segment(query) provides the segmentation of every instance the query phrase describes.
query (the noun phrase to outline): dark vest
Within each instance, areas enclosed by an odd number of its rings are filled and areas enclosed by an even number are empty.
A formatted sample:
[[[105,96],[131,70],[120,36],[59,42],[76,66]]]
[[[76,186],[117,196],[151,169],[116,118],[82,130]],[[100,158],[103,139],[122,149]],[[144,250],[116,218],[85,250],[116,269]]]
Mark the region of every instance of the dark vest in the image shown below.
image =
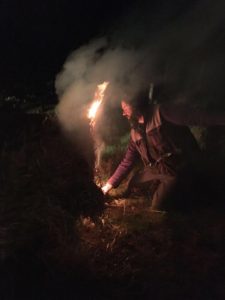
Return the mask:
[[[198,144],[190,130],[187,126],[179,126],[167,121],[161,116],[160,111],[160,106],[156,104],[148,115],[149,116],[146,122],[145,135],[146,133],[145,139],[137,130],[133,129],[131,131],[131,138],[135,143],[138,152],[139,152],[144,163],[146,165],[153,162],[159,162],[164,161],[166,162],[169,157],[175,162],[179,163],[182,161],[189,161],[195,159],[197,154],[199,156],[200,150]]]

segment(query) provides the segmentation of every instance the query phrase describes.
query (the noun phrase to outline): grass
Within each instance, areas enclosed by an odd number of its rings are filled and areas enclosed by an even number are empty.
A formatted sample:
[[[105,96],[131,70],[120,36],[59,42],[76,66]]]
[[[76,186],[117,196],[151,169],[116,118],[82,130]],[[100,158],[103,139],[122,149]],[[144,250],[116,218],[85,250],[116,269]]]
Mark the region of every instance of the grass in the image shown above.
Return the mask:
[[[153,297],[157,299],[222,299],[224,294],[224,256],[225,244],[223,236],[225,227],[224,216],[221,212],[204,211],[200,214],[196,213],[185,215],[178,213],[168,214],[150,213],[147,205],[142,202],[138,204],[135,199],[134,205],[129,206],[124,213],[124,203],[107,208],[101,218],[104,220],[103,224],[97,224],[91,228],[80,227],[83,247],[92,270],[98,277],[99,282],[104,283],[101,287],[97,299],[149,299]],[[133,199],[122,199],[121,202],[128,201],[132,203]]]
[[[159,299],[225,299],[225,241],[224,237],[225,227],[223,199],[223,178],[211,180],[211,194],[205,181],[197,186],[199,196],[203,185],[205,188],[204,195],[214,195],[213,201],[201,202],[201,206],[195,206],[187,212],[177,210],[165,214],[149,212],[149,200],[139,195],[123,199],[122,195],[127,182],[118,190],[111,193],[110,197],[104,199],[99,189],[94,185],[92,168],[87,164],[78,145],[67,141],[62,134],[54,115],[46,117],[45,115],[21,115],[1,116],[1,136],[0,209],[1,213],[0,220],[0,299],[12,300],[23,299]],[[192,203],[197,199],[189,199]]]

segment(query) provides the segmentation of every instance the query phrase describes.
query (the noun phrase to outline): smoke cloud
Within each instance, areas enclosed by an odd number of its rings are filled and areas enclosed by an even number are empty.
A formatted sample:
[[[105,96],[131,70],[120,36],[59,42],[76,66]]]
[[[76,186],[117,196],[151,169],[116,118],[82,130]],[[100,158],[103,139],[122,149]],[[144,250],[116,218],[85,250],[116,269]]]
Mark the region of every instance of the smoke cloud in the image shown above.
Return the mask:
[[[218,106],[224,106],[224,88],[223,79],[225,74],[224,67],[225,60],[224,55],[225,20],[224,16],[225,2],[221,0],[209,1],[211,0],[191,1],[187,4],[183,1],[169,1],[153,2],[151,7],[148,1],[129,10],[128,15],[121,18],[110,32],[110,36],[91,41],[88,45],[83,46],[71,53],[67,59],[61,72],[57,75],[55,84],[59,102],[57,112],[60,120],[66,129],[70,131],[79,126],[87,105],[92,100],[96,86],[104,81],[109,81],[111,85],[107,89],[107,97],[110,103],[118,104],[124,91],[132,96],[153,82],[156,87],[154,94],[161,101],[179,101],[190,102],[204,106],[211,105]]]

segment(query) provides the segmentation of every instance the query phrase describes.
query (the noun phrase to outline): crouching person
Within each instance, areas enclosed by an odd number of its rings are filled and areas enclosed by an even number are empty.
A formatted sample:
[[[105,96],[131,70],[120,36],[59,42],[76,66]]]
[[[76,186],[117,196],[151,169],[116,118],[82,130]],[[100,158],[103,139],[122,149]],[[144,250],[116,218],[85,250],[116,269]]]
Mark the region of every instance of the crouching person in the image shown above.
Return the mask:
[[[130,137],[130,141],[124,157],[114,173],[102,188],[103,193],[107,194],[112,188],[116,188],[126,176],[132,168],[139,155],[144,163],[144,169],[133,177],[129,184],[129,188],[145,183],[157,182],[157,187],[152,197],[151,210],[164,210],[166,202],[170,197],[177,186],[180,176],[185,176],[185,170],[190,170],[195,164],[195,162],[199,160],[201,152],[197,142],[188,126],[196,126],[225,125],[225,113],[209,114],[205,112],[200,112],[190,108],[181,105],[161,104],[149,104],[148,90],[140,93],[134,98],[126,96],[122,99],[121,104],[123,114],[128,120],[131,126]]]

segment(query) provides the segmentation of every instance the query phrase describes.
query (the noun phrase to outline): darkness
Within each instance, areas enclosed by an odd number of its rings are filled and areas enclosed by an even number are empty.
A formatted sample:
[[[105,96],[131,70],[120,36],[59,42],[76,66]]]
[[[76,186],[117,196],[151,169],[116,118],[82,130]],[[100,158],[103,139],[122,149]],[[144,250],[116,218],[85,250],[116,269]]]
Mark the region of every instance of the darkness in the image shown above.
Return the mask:
[[[120,0],[110,1],[97,0],[93,1],[51,0],[38,2],[25,0],[21,1],[11,0],[1,0],[0,5],[0,38],[1,42],[0,55],[0,87],[1,91],[0,102],[9,96],[21,99],[28,95],[35,95],[26,99],[27,103],[37,97],[41,98],[43,103],[50,101],[57,103],[54,84],[56,76],[62,68],[65,61],[69,54],[80,47],[99,37],[105,36],[129,46],[145,44],[146,38],[156,35],[172,24],[176,20],[182,23],[183,17],[196,6],[204,15],[204,2],[195,0],[188,1],[182,0],[159,0],[143,1],[139,2],[134,0],[118,1]],[[208,74],[212,71],[220,74],[224,74],[222,65],[224,30],[220,27],[208,41],[191,54],[187,62],[181,57],[187,55],[189,43],[182,37],[184,47],[187,51],[182,51],[182,46],[174,46],[180,39],[179,35],[171,39],[171,43],[164,48],[162,44],[156,47],[156,57],[160,51],[161,59],[154,64],[159,74],[166,63],[169,67],[166,79],[171,87],[175,84],[177,90],[179,85],[181,90],[190,90],[190,86],[194,84],[184,79],[193,76],[189,71],[188,64],[196,65],[197,72],[193,79],[196,83],[200,75],[204,77],[202,81],[206,82],[206,88],[209,84],[215,86],[211,98],[220,92],[223,85],[223,76],[218,76],[209,80],[207,74],[201,75],[200,65],[199,60],[205,62],[209,69]],[[205,27],[211,28],[206,19]],[[182,73],[182,66],[185,71],[183,80]],[[211,17],[216,20],[216,16],[210,15],[209,22]],[[179,34],[179,29],[177,25],[176,30]],[[173,73],[178,74],[178,79]],[[198,41],[199,30],[196,41]],[[191,32],[193,39],[194,32]],[[145,29],[149,27],[149,31]]]
[[[200,200],[205,203],[211,194],[216,201],[207,213],[197,216],[173,216],[160,226],[159,221],[147,223],[142,234],[142,224],[137,217],[137,227],[131,235],[119,236],[120,241],[115,251],[106,253],[109,243],[113,244],[116,237],[113,231],[113,241],[106,239],[112,232],[107,230],[95,237],[102,243],[85,250],[85,243],[80,254],[80,236],[73,226],[79,216],[99,215],[103,209],[103,197],[92,181],[92,172],[83,157],[83,153],[77,143],[74,148],[63,135],[54,116],[47,118],[45,114],[16,114],[22,105],[12,106],[18,101],[26,100],[23,111],[30,112],[28,108],[39,105],[41,100],[42,109],[50,103],[53,107],[58,102],[54,85],[56,76],[70,53],[92,40],[102,36],[112,36],[119,41],[124,35],[119,36],[119,29],[130,30],[125,39],[129,43],[129,38],[134,36],[130,20],[136,20],[135,26],[136,31],[143,29],[144,38],[146,30],[138,26],[151,23],[151,30],[157,32],[173,19],[180,18],[188,12],[198,0],[120,0],[98,1],[46,0],[42,1],[26,0],[0,0],[0,112],[0,139],[2,147],[0,161],[0,212],[0,299],[12,300],[23,299],[134,299],[141,289],[145,299],[222,299],[225,294],[224,285],[224,225],[222,213],[218,214],[213,210],[224,198],[224,168],[225,154],[224,131],[213,127],[206,137],[206,149],[210,148],[207,157],[214,171],[210,179],[212,186],[207,189]],[[216,57],[218,53],[224,53],[222,43],[224,34],[221,28],[213,37],[209,47],[204,53],[206,62],[210,56]],[[180,74],[180,59],[174,67],[174,58],[179,58],[179,46],[176,53],[171,54],[171,48],[160,49],[163,57],[171,63],[175,75]],[[151,8],[142,18],[140,3]],[[76,136],[75,141],[83,140],[86,135],[79,127],[80,136]],[[219,57],[215,69],[215,73],[219,70],[224,73]],[[208,181],[196,185],[197,194],[206,185]],[[183,89],[182,78],[174,76],[174,83],[181,82],[179,89]],[[88,137],[89,144],[85,139],[85,146],[92,151],[92,139]],[[202,53],[200,48],[193,60],[198,65],[198,59]],[[136,223],[132,210],[130,225],[134,227]],[[207,297],[208,289],[219,297]],[[114,228],[108,216],[109,221],[104,228]],[[188,61],[184,61],[185,69],[192,60],[191,56]],[[219,160],[221,173],[217,170],[215,164]],[[5,114],[6,111],[16,110],[15,114]],[[14,104],[7,107],[10,98]],[[200,297],[188,297],[192,293]],[[220,77],[222,87],[224,76]],[[212,81],[218,81],[215,75]],[[88,123],[85,129],[89,133]],[[204,76],[208,79],[207,72]]]
[[[128,10],[129,2],[114,1],[108,2],[101,1],[84,1],[80,2],[69,0],[65,1],[61,0],[51,0],[38,2],[34,1],[30,1],[2,0],[0,8],[1,64],[1,83],[5,83],[19,81],[29,81],[36,80],[40,81],[51,80],[61,68],[65,60],[69,53],[81,45],[86,43],[92,38],[106,34],[111,24],[124,13]]]
[[[52,0],[38,2],[25,0],[21,1],[11,0],[2,0],[0,6],[0,37],[1,41],[0,60],[1,64],[0,79],[0,88],[7,91],[8,94],[19,93],[23,93],[23,89],[30,87],[30,90],[38,90],[37,86],[50,82],[50,88],[53,89],[53,83],[56,75],[60,70],[67,56],[77,48],[95,38],[105,35],[109,35],[123,18],[128,16],[130,12],[140,6],[133,0],[121,1],[117,0],[113,1],[92,1]],[[153,0],[150,13],[148,14],[153,15],[154,11],[164,7],[165,14],[174,11],[173,16],[182,13],[193,1],[188,2],[175,0],[171,1],[157,1]],[[19,85],[22,92],[15,88],[14,85]]]

